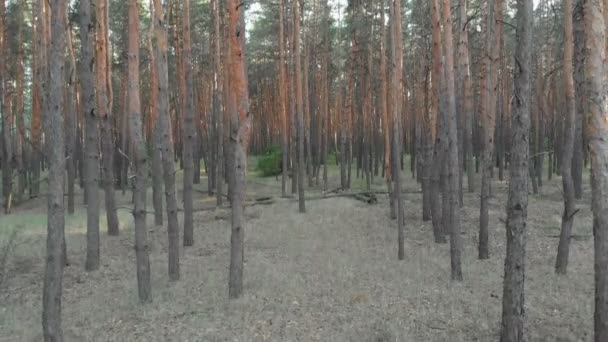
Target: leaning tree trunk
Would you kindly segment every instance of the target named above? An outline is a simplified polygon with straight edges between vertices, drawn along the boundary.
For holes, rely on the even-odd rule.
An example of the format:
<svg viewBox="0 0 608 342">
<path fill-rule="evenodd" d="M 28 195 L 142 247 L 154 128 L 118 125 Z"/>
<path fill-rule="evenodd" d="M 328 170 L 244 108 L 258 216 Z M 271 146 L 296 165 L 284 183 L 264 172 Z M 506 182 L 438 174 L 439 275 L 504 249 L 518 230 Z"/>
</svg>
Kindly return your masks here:
<svg viewBox="0 0 608 342">
<path fill-rule="evenodd" d="M 146 208 L 147 155 L 143 135 L 139 83 L 139 42 L 137 0 L 130 0 L 128 15 L 129 27 L 128 44 L 128 106 L 130 135 L 133 146 L 133 155 L 135 171 L 135 186 L 133 190 L 134 204 L 133 212 L 135 225 L 135 247 L 139 298 L 141 302 L 148 302 L 152 301 L 150 275 L 150 267 L 147 241 Z"/>
<path fill-rule="evenodd" d="M 573 35 L 572 0 L 564 0 L 564 30 L 565 41 L 563 67 L 563 72 L 566 107 L 564 131 L 564 137 L 563 154 L 561 168 L 563 188 L 564 208 L 562 218 L 561 231 L 556 262 L 556 273 L 561 274 L 567 274 L 570 243 L 575 212 L 575 192 L 572 174 L 572 162 L 574 149 L 576 125 L 576 114 L 574 84 L 573 69 L 573 46 L 574 48 Z"/>
<path fill-rule="evenodd" d="M 594 244 L 595 294 L 595 303 L 594 326 L 595 331 L 594 340 L 600 342 L 608 340 L 608 196 L 608 143 L 605 138 L 608 134 L 608 117 L 606 111 L 608 104 L 608 98 L 605 86 L 605 75 L 606 69 L 604 65 L 606 50 L 606 43 L 605 39 L 606 29 L 602 10 L 606 11 L 608 8 L 603 8 L 599 0 L 584 0 L 584 15 L 586 42 L 586 63 L 585 74 L 588 86 L 587 130 L 588 134 L 589 152 L 592 167 L 591 176 Z"/>
<path fill-rule="evenodd" d="M 87 207 L 87 240 L 85 269 L 89 271 L 98 270 L 100 261 L 99 240 L 99 162 L 99 119 L 95 97 L 95 56 L 94 49 L 95 29 L 96 25 L 92 16 L 92 5 L 91 0 L 80 0 L 80 22 L 81 50 L 80 73 L 81 93 L 82 109 L 85 120 L 85 174 L 86 178 L 85 185 L 85 192 Z"/>
<path fill-rule="evenodd" d="M 65 66 L 64 55 L 66 44 L 66 0 L 52 0 L 50 4 L 51 8 L 51 45 L 48 63 L 49 69 L 49 79 L 54 80 L 49 85 L 49 105 L 45 107 L 44 120 L 44 127 L 47 147 L 46 151 L 49 163 L 47 205 L 48 214 L 47 229 L 47 250 L 43 289 L 42 312 L 42 324 L 44 341 L 63 341 L 61 311 L 62 282 L 64 263 L 64 229 L 65 225 L 64 206 L 64 175 L 66 163 L 65 150 L 63 108 L 63 94 Z"/>
<path fill-rule="evenodd" d="M 507 207 L 507 219 L 506 228 L 507 249 L 504 270 L 502 311 L 501 342 L 519 342 L 527 340 L 527 329 L 524 288 L 525 278 L 527 207 L 528 209 L 528 171 L 529 155 L 530 95 L 531 61 L 533 18 L 533 0 L 517 0 L 517 22 L 515 59 L 517 63 L 514 71 L 514 90 L 513 111 L 511 119 L 511 146 L 509 196 Z"/>
<path fill-rule="evenodd" d="M 158 85 L 159 89 L 158 100 L 158 123 L 161 136 L 161 147 L 164 183 L 167 211 L 167 216 L 168 224 L 167 228 L 168 236 L 168 272 L 170 280 L 174 281 L 179 280 L 180 275 L 179 258 L 179 229 L 175 184 L 175 176 L 174 153 L 172 143 L 169 104 L 167 49 L 167 29 L 165 24 L 164 13 L 160 0 L 154 0 L 155 29 L 156 45 L 156 56 L 158 76 Z"/>
</svg>

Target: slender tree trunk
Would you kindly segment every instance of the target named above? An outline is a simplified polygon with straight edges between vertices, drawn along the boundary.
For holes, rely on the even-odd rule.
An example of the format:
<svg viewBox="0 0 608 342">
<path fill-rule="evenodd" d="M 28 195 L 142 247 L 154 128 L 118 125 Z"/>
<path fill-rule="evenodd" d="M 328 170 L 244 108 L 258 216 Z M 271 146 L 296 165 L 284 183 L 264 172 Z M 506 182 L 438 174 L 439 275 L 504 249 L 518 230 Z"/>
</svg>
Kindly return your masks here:
<svg viewBox="0 0 608 342">
<path fill-rule="evenodd" d="M 586 112 L 585 108 L 586 104 L 585 87 L 584 56 L 585 52 L 584 47 L 585 42 L 583 17 L 582 0 L 577 0 L 575 4 L 573 19 L 573 23 L 575 72 L 574 80 L 575 84 L 575 105 L 576 109 L 574 150 L 572 158 L 572 176 L 574 184 L 575 199 L 581 199 L 583 192 L 582 186 L 583 182 L 584 144 L 583 132 L 584 118 Z"/>
<path fill-rule="evenodd" d="M 394 193 L 394 200 L 397 206 L 398 246 L 398 259 L 403 261 L 405 257 L 404 236 L 404 211 L 402 199 L 400 178 L 401 174 L 398 164 L 398 159 L 401 156 L 400 121 L 403 91 L 403 62 L 402 39 L 401 12 L 401 4 L 400 0 L 392 0 L 391 13 L 391 62 L 392 68 L 391 87 L 393 139 L 393 156 L 392 154 L 394 172 L 393 177 L 395 182 Z"/>
<path fill-rule="evenodd" d="M 564 0 L 563 4 L 564 8 L 564 51 L 563 70 L 565 97 L 566 103 L 565 132 L 563 154 L 561 166 L 563 188 L 564 208 L 562 218 L 561 231 L 556 262 L 556 273 L 561 274 L 567 273 L 570 243 L 572 228 L 575 212 L 575 193 L 574 184 L 572 176 L 572 163 L 574 148 L 576 125 L 576 114 L 574 85 L 573 56 L 574 41 L 573 36 L 573 11 L 572 0 Z"/>
<path fill-rule="evenodd" d="M 217 135 L 216 140 L 217 144 L 216 173 L 215 179 L 216 193 L 216 200 L 217 206 L 223 206 L 224 186 L 224 168 L 225 164 L 224 157 L 224 109 L 222 99 L 224 99 L 223 92 L 224 87 L 223 82 L 223 77 L 221 64 L 220 27 L 220 12 L 218 0 L 214 0 L 214 48 L 215 56 L 214 60 L 215 66 L 214 105 L 214 110 L 216 123 Z"/>
<path fill-rule="evenodd" d="M 73 49 L 71 28 L 68 24 L 67 37 L 67 43 L 70 59 L 69 68 L 67 73 L 68 77 L 66 88 L 65 116 L 66 124 L 65 128 L 66 140 L 66 154 L 68 158 L 66 162 L 67 174 L 68 209 L 67 210 L 69 214 L 74 214 L 74 192 L 76 172 L 76 161 L 77 157 L 75 153 L 76 139 L 76 99 L 77 101 L 76 86 L 77 82 L 76 75 L 76 63 Z"/>
<path fill-rule="evenodd" d="M 304 184 L 305 167 L 304 158 L 304 130 L 303 107 L 302 80 L 301 64 L 299 36 L 300 36 L 300 29 L 299 0 L 293 0 L 294 39 L 295 67 L 296 108 L 297 124 L 297 155 L 298 160 L 297 164 L 298 168 L 297 176 L 299 205 L 299 213 L 306 213 L 305 203 Z"/>
<path fill-rule="evenodd" d="M 175 176 L 174 153 L 172 144 L 170 115 L 169 112 L 169 102 L 167 52 L 167 29 L 165 23 L 165 15 L 160 0 L 154 0 L 154 12 L 156 44 L 156 57 L 158 76 L 158 83 L 159 91 L 157 100 L 159 113 L 158 120 L 159 129 L 161 136 L 163 175 L 167 210 L 168 254 L 168 272 L 170 280 L 174 281 L 179 280 L 180 275 L 179 258 L 179 226 L 177 214 L 177 206 L 175 186 Z"/>
<path fill-rule="evenodd" d="M 133 214 L 135 225 L 135 247 L 139 298 L 141 302 L 148 302 L 152 301 L 150 274 L 150 266 L 148 253 L 146 215 L 146 199 L 147 157 L 143 134 L 139 85 L 139 40 L 137 0 L 129 0 L 128 25 L 129 30 L 128 41 L 128 104 L 130 136 L 134 146 L 133 155 L 135 170 L 135 186 L 133 190 L 134 204 Z"/>
<path fill-rule="evenodd" d="M 194 242 L 193 221 L 193 192 L 194 170 L 194 145 L 196 141 L 196 132 L 194 124 L 194 97 L 193 70 L 191 62 L 192 55 L 191 50 L 190 23 L 190 4 L 189 0 L 182 0 L 182 7 L 183 15 L 182 19 L 183 31 L 183 61 L 186 85 L 184 94 L 186 98 L 181 100 L 185 102 L 185 107 L 183 131 L 184 140 L 183 149 L 184 170 L 183 177 L 184 225 L 183 242 L 184 246 L 192 246 Z"/>
<path fill-rule="evenodd" d="M 430 195 L 432 222 L 434 238 L 436 243 L 445 243 L 446 241 L 441 222 L 440 183 L 440 175 L 443 167 L 444 159 L 443 147 L 444 141 L 438 138 L 438 131 L 443 133 L 443 129 L 437 130 L 438 126 L 442 126 L 442 120 L 439 119 L 439 90 L 441 79 L 442 64 L 441 41 L 441 32 L 438 0 L 431 0 L 430 8 L 431 12 L 432 40 L 432 59 L 433 57 L 430 96 L 430 105 L 428 122 L 429 126 L 426 130 L 430 131 L 430 135 L 428 143 L 432 145 L 427 147 L 427 156 L 425 157 L 426 169 L 430 178 Z"/>
<path fill-rule="evenodd" d="M 150 145 L 152 165 L 151 169 L 152 177 L 152 194 L 154 213 L 154 224 L 161 227 L 163 223 L 163 202 L 162 198 L 163 194 L 161 148 L 161 135 L 158 117 L 159 117 L 157 100 L 159 91 L 158 82 L 158 75 L 157 64 L 152 42 L 155 28 L 155 20 L 151 20 L 148 35 L 148 55 L 150 59 L 150 98 L 149 102 L 150 110 L 150 121 L 151 131 L 149 143 Z M 152 0 L 150 0 L 150 16 L 154 17 L 154 8 Z"/>
<path fill-rule="evenodd" d="M 25 151 L 24 147 L 25 141 L 24 112 L 24 60 L 25 56 L 24 54 L 23 33 L 25 1 L 19 0 L 17 9 L 18 23 L 17 41 L 18 41 L 16 68 L 16 114 L 17 136 L 15 150 L 16 164 L 18 172 L 17 184 L 16 201 L 21 203 L 23 194 L 25 193 L 26 180 L 25 159 Z"/>
<path fill-rule="evenodd" d="M 239 16 L 244 16 L 244 6 L 239 5 L 237 0 L 227 0 L 228 18 L 228 32 L 230 32 L 228 39 L 230 53 L 229 58 L 230 90 L 232 103 L 229 108 L 234 108 L 236 120 L 231 130 L 231 141 L 233 146 L 234 170 L 234 190 L 232 198 L 232 219 L 231 242 L 229 276 L 229 298 L 240 298 L 243 288 L 244 238 L 244 204 L 246 188 L 247 156 L 247 151 L 251 121 L 249 114 L 248 95 L 245 65 L 244 44 L 240 37 L 245 35 L 245 28 Z"/>
<path fill-rule="evenodd" d="M 0 94 L 1 110 L 3 114 L 2 119 L 2 135 L 3 139 L 2 144 L 3 149 L 2 158 L 2 185 L 4 201 L 4 207 L 5 213 L 9 213 L 13 192 L 13 149 L 12 126 L 11 102 L 9 89 L 8 70 L 8 43 L 7 34 L 8 30 L 6 22 L 6 12 L 5 3 L 0 0 Z"/>
<path fill-rule="evenodd" d="M 459 189 L 459 164 L 456 102 L 455 95 L 454 67 L 453 52 L 452 18 L 450 0 L 444 0 L 443 7 L 443 20 L 444 32 L 445 62 L 448 102 L 448 114 L 447 123 L 449 135 L 448 139 L 449 153 L 447 164 L 448 174 L 449 220 L 451 227 L 445 229 L 450 233 L 451 278 L 454 280 L 462 281 L 461 257 L 462 251 L 462 241 L 460 224 L 459 199 L 458 193 Z"/>
<path fill-rule="evenodd" d="M 64 261 L 64 253 L 63 249 L 65 245 L 64 234 L 65 221 L 64 212 L 64 171 L 66 167 L 63 113 L 63 95 L 65 64 L 64 56 L 66 45 L 66 20 L 67 4 L 65 0 L 52 0 L 50 4 L 51 8 L 51 48 L 48 62 L 49 73 L 48 78 L 54 81 L 49 84 L 49 105 L 45 107 L 44 125 L 49 166 L 47 205 L 48 214 L 47 229 L 47 244 L 46 263 L 43 288 L 42 315 L 43 338 L 45 342 L 63 341 L 61 310 L 62 284 Z"/>
<path fill-rule="evenodd" d="M 285 31 L 284 15 L 285 11 L 284 0 L 279 0 L 279 88 L 280 113 L 281 121 L 281 145 L 282 157 L 281 159 L 282 163 L 281 182 L 282 196 L 287 197 L 286 183 L 288 171 L 288 127 L 287 122 L 286 89 L 287 85 L 286 82 L 285 59 L 285 38 L 284 29 Z"/>
<path fill-rule="evenodd" d="M 514 80 L 514 106 L 511 120 L 512 140 L 510 170 L 509 195 L 507 206 L 507 218 L 506 229 L 507 249 L 504 270 L 502 311 L 501 342 L 521 342 L 527 340 L 527 321 L 525 309 L 525 296 L 524 292 L 526 249 L 526 231 L 528 200 L 529 127 L 530 121 L 530 92 L 532 36 L 533 22 L 533 0 L 518 0 L 516 19 L 517 23 Z"/>
<path fill-rule="evenodd" d="M 116 209 L 114 183 L 114 141 L 112 131 L 111 108 L 111 95 L 109 89 L 109 84 L 111 83 L 110 74 L 111 63 L 108 59 L 108 45 L 107 0 L 97 0 L 96 8 L 96 55 L 95 59 L 96 73 L 96 85 L 97 105 L 99 114 L 101 121 L 100 129 L 102 154 L 102 171 L 108 234 L 111 235 L 118 235 L 119 231 L 119 224 Z"/>
<path fill-rule="evenodd" d="M 482 142 L 482 176 L 479 237 L 478 254 L 479 259 L 489 259 L 489 248 L 488 244 L 489 236 L 488 228 L 489 220 L 489 210 L 491 191 L 491 183 L 494 166 L 494 135 L 496 127 L 496 101 L 498 94 L 498 68 L 500 61 L 500 38 L 502 34 L 502 26 L 503 0 L 491 0 L 487 2 L 486 35 L 486 48 L 489 52 L 485 53 L 486 75 L 486 89 L 481 90 L 486 92 L 484 110 L 481 115 L 483 141 Z"/>
<path fill-rule="evenodd" d="M 87 243 L 85 267 L 87 271 L 98 270 L 100 261 L 99 240 L 99 162 L 100 155 L 99 146 L 99 117 L 96 105 L 95 92 L 95 31 L 96 25 L 92 10 L 96 0 L 80 0 L 80 7 L 81 52 L 80 71 L 81 94 L 83 115 L 85 119 L 85 181 L 87 209 Z"/>
</svg>

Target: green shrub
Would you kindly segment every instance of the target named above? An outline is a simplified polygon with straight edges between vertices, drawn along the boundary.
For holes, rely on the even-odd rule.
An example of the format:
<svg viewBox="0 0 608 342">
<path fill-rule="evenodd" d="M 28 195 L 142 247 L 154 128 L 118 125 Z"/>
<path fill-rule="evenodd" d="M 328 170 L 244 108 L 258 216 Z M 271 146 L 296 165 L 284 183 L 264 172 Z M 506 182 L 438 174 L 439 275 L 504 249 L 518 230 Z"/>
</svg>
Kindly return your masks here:
<svg viewBox="0 0 608 342">
<path fill-rule="evenodd" d="M 270 177 L 280 175 L 282 170 L 282 160 L 281 147 L 273 146 L 267 150 L 264 154 L 260 156 L 257 162 L 257 169 L 262 177 Z"/>
</svg>

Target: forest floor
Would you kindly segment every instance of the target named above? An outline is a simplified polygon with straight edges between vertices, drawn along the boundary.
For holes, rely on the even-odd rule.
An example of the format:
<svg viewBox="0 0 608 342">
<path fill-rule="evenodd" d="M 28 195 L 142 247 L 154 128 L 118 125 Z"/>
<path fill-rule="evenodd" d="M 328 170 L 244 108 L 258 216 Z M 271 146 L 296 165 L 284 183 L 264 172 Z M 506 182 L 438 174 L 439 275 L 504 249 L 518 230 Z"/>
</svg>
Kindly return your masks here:
<svg viewBox="0 0 608 342">
<path fill-rule="evenodd" d="M 450 282 L 449 245 L 434 244 L 430 223 L 422 221 L 419 187 L 407 171 L 404 177 L 406 220 L 405 261 L 397 261 L 397 223 L 389 219 L 388 196 L 380 194 L 378 204 L 367 204 L 351 198 L 316 199 L 307 201 L 307 214 L 299 214 L 296 200 L 280 198 L 280 179 L 249 177 L 248 197 L 274 196 L 274 204 L 247 207 L 244 295 L 238 300 L 229 300 L 227 291 L 230 233 L 227 208 L 195 212 L 195 245 L 181 250 L 181 281 L 169 282 L 167 274 L 167 235 L 165 227 L 156 227 L 149 216 L 149 239 L 154 303 L 140 306 L 137 298 L 132 216 L 128 210 L 120 209 L 121 234 L 117 238 L 105 235 L 105 218 L 102 211 L 101 269 L 90 273 L 84 272 L 86 213 L 80 193 L 76 213 L 65 221 L 70 265 L 64 270 L 63 325 L 67 341 L 425 341 L 497 341 L 500 329 L 503 268 L 505 249 L 505 206 L 508 183 L 496 181 L 490 211 L 490 260 L 477 261 L 478 193 L 465 193 L 462 216 L 464 282 Z M 526 297 L 530 341 L 591 341 L 593 313 L 593 246 L 589 188 L 576 216 L 568 276 L 556 276 L 553 271 L 562 210 L 560 177 L 544 183 L 541 193 L 530 197 L 528 231 Z M 45 250 L 46 206 L 42 197 L 23 204 L 8 216 L 0 216 L 0 246 L 4 246 L 14 236 L 0 277 L 0 341 L 39 341 L 41 333 L 41 300 Z M 216 202 L 205 194 L 205 177 L 197 187 L 195 208 L 209 207 Z M 333 166 L 330 170 L 330 190 L 339 184 L 338 170 Z M 117 192 L 118 202 L 125 208 L 129 206 L 130 196 Z M 353 174 L 354 189 L 363 189 L 364 182 Z M 375 178 L 373 189 L 385 190 L 383 180 Z M 321 197 L 320 190 L 308 189 L 307 196 Z"/>
</svg>

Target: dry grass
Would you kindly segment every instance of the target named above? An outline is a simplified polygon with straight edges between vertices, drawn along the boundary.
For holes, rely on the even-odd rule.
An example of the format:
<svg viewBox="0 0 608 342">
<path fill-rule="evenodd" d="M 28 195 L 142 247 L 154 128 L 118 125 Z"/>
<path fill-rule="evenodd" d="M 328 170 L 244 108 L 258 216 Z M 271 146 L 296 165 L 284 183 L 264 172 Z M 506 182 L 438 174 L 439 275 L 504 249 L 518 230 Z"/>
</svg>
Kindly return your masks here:
<svg viewBox="0 0 608 342">
<path fill-rule="evenodd" d="M 227 221 L 218 219 L 222 211 L 196 213 L 195 246 L 181 251 L 182 280 L 171 284 L 166 274 L 166 229 L 159 227 L 149 227 L 154 303 L 142 307 L 137 300 L 131 216 L 123 211 L 119 217 L 124 228 L 119 237 L 102 236 L 102 269 L 92 273 L 84 273 L 85 229 L 84 207 L 68 220 L 68 246 L 71 265 L 65 271 L 63 327 L 75 341 L 497 341 L 500 325 L 504 246 L 504 205 L 506 197 L 506 183 L 495 183 L 491 215 L 491 260 L 477 261 L 478 194 L 466 194 L 462 213 L 465 248 L 463 261 L 465 281 L 457 284 L 449 280 L 449 245 L 434 245 L 430 224 L 421 220 L 421 194 L 406 194 L 406 261 L 397 261 L 395 222 L 388 219 L 387 198 L 381 196 L 378 205 L 368 205 L 348 198 L 308 201 L 306 215 L 298 214 L 296 201 L 278 199 L 274 205 L 249 207 L 246 242 L 245 295 L 239 300 L 227 300 L 227 273 L 230 229 Z M 593 286 L 591 219 L 587 197 L 576 217 L 575 232 L 583 237 L 572 242 L 570 274 L 562 277 L 554 275 L 553 266 L 558 239 L 561 210 L 559 179 L 543 187 L 543 194 L 531 197 L 528 248 L 527 308 L 531 341 L 590 341 L 592 336 Z M 28 226 L 19 233 L 20 242 L 8 260 L 8 268 L 12 273 L 0 295 L 0 341 L 32 341 L 39 338 L 45 225 L 41 203 L 8 217 L 0 217 L 0 231 L 5 232 L 19 224 Z M 252 194 L 280 194 L 280 184 L 271 179 L 254 179 L 249 188 Z M 408 173 L 406 188 L 417 188 Z M 200 197 L 196 206 L 208 205 L 206 196 Z M 378 178 L 373 186 L 382 189 L 382 181 Z M 332 181 L 338 181 L 332 169 Z M 128 195 L 120 200 L 128 202 Z"/>
</svg>

